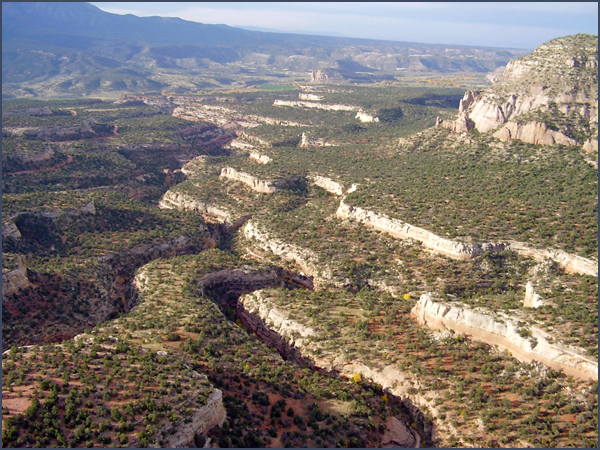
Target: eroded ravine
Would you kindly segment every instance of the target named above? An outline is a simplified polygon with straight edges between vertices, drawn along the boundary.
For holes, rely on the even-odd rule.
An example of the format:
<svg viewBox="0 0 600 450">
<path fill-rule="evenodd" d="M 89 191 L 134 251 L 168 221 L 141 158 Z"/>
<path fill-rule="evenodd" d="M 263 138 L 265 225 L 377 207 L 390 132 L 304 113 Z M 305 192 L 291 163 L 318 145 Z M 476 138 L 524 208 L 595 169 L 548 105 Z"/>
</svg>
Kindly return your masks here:
<svg viewBox="0 0 600 450">
<path fill-rule="evenodd" d="M 245 300 L 261 289 L 273 287 L 302 288 L 312 288 L 312 279 L 281 268 L 274 269 L 252 269 L 248 267 L 218 271 L 207 274 L 196 280 L 197 292 L 212 299 L 230 320 L 238 319 L 247 331 L 253 334 L 270 348 L 275 348 L 284 359 L 301 367 L 307 367 L 323 375 L 351 379 L 355 372 L 362 372 L 367 380 L 381 385 L 386 395 L 397 397 L 410 413 L 413 422 L 417 424 L 417 428 L 411 426 L 409 421 L 401 422 L 397 419 L 387 426 L 395 429 L 393 433 L 404 436 L 403 442 L 394 442 L 403 447 L 414 447 L 419 448 L 422 441 L 432 444 L 436 426 L 405 393 L 395 392 L 386 378 L 363 364 L 347 364 L 343 370 L 314 359 L 311 355 L 304 354 L 301 345 L 289 339 L 289 331 L 307 337 L 313 334 L 310 329 L 285 318 L 286 314 L 275 309 L 270 310 L 283 325 L 282 329 L 276 330 L 265 323 L 261 314 L 251 310 Z M 395 378 L 391 383 L 397 383 L 400 378 Z"/>
</svg>

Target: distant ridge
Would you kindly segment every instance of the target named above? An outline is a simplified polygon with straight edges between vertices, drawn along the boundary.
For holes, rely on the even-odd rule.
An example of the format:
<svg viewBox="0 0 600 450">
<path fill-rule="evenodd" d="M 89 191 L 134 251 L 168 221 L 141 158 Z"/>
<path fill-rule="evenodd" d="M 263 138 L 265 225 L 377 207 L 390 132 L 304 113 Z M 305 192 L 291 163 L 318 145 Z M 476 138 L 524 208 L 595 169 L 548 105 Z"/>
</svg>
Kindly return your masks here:
<svg viewBox="0 0 600 450">
<path fill-rule="evenodd" d="M 303 76 L 313 70 L 330 68 L 346 70 L 350 67 L 365 67 L 374 72 L 392 77 L 404 73 L 489 72 L 526 53 L 520 50 L 394 42 L 340 37 L 254 31 L 222 25 L 211 25 L 171 18 L 111 14 L 87 3 L 35 2 L 3 2 L 2 7 L 3 97 L 37 97 L 97 95 L 173 90 L 193 91 L 210 87 L 222 87 L 235 82 L 253 84 L 257 77 L 272 76 L 280 77 Z"/>
</svg>

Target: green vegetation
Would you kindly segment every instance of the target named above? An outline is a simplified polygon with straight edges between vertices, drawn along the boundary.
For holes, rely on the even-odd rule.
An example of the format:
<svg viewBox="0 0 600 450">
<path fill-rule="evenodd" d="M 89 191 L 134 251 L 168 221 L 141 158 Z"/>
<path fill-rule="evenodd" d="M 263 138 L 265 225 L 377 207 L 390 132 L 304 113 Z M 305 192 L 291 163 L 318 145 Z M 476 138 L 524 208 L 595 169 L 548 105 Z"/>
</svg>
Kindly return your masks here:
<svg viewBox="0 0 600 450">
<path fill-rule="evenodd" d="M 3 356 L 3 444 L 13 446 L 163 446 L 203 406 L 215 388 L 222 391 L 227 418 L 223 425 L 189 438 L 192 445 L 203 446 L 207 438 L 221 447 L 379 447 L 390 417 L 397 417 L 421 434 L 422 445 L 549 446 L 597 446 L 597 384 L 576 380 L 536 364 L 520 363 L 509 355 L 464 337 L 422 329 L 409 315 L 420 295 L 433 291 L 445 301 L 519 318 L 524 337 L 532 325 L 545 329 L 557 341 L 597 357 L 597 278 L 566 273 L 553 261 L 538 261 L 507 251 L 458 262 L 429 252 L 417 241 L 398 239 L 335 215 L 342 199 L 313 184 L 311 176 L 321 175 L 354 190 L 343 201 L 464 242 L 522 241 L 530 246 L 561 250 L 597 259 L 597 172 L 578 148 L 533 146 L 514 141 L 507 144 L 476 132 L 461 136 L 433 127 L 437 119 L 454 115 L 462 89 L 397 85 L 313 87 L 323 103 L 353 105 L 381 118 L 379 123 L 360 123 L 353 112 L 272 106 L 275 99 L 298 100 L 298 90 L 284 81 L 263 83 L 260 89 L 160 99 L 163 106 L 83 100 L 3 102 L 3 113 L 47 105 L 56 115 L 3 114 L 3 127 L 35 126 L 44 133 L 3 136 L 3 275 L 26 261 L 26 286 L 3 295 L 3 346 L 15 348 Z M 202 286 L 198 280 L 216 272 L 232 271 L 277 274 L 263 294 L 289 321 L 316 331 L 299 350 L 271 341 L 286 358 L 244 328 L 251 325 L 238 311 L 237 295 L 252 290 L 241 281 Z M 311 370 L 314 361 L 330 362 L 338 357 L 349 363 L 361 363 L 375 371 L 389 366 L 406 376 L 406 394 L 420 411 L 409 412 L 408 405 L 355 369 L 341 376 Z M 258 193 L 247 184 L 218 176 L 226 166 L 276 184 L 273 194 Z M 172 117 L 176 105 L 184 108 L 219 107 L 209 120 L 221 126 Z M 198 204 L 195 211 L 157 208 L 158 202 L 168 190 Z M 272 242 L 279 242 L 289 253 L 276 255 L 268 244 L 244 237 L 242 226 L 249 220 Z M 100 134 L 57 139 L 57 127 L 79 127 L 91 117 Z M 536 310 L 522 306 L 528 280 L 546 304 Z M 227 148 L 235 137 L 272 160 L 265 165 L 248 156 L 251 149 Z M 430 426 L 435 422 L 456 428 L 458 440 L 444 434 L 433 443 Z M 298 148 L 301 133 L 334 145 Z M 234 115 L 255 126 L 220 125 Z M 228 220 L 206 211 L 206 204 L 229 214 Z M 555 127 L 565 127 L 564 117 L 555 114 Z M 303 126 L 276 125 L 277 121 L 295 122 Z"/>
</svg>

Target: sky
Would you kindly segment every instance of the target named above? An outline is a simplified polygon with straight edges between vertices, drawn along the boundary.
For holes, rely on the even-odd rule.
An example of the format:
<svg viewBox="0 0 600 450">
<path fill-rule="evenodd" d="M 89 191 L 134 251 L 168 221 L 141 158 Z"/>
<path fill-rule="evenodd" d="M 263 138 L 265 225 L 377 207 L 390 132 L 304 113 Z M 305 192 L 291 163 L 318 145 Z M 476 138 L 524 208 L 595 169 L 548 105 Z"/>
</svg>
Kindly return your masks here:
<svg viewBox="0 0 600 450">
<path fill-rule="evenodd" d="M 207 24 L 224 24 L 237 27 L 255 27 L 265 30 L 410 42 L 532 49 L 552 39 L 577 33 L 598 34 L 598 2 L 379 2 L 140 2 L 90 2 L 102 10 L 117 14 L 133 14 L 137 16 L 152 16 L 175 17 Z"/>
</svg>

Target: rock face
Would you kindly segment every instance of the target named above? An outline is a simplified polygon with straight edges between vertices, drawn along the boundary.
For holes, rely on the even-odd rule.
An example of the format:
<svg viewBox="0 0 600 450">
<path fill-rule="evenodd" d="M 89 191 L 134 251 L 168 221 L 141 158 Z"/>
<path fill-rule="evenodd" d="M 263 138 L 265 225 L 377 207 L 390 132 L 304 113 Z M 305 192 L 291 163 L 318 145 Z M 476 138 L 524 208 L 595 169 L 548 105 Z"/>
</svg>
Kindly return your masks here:
<svg viewBox="0 0 600 450">
<path fill-rule="evenodd" d="M 5 239 L 9 238 L 14 239 L 16 240 L 21 239 L 22 235 L 15 223 L 11 221 L 7 221 L 7 222 L 2 224 L 2 238 Z"/>
<path fill-rule="evenodd" d="M 278 99 L 274 101 L 273 106 L 283 106 L 300 107 L 321 109 L 325 110 L 340 111 L 357 111 L 359 108 L 355 106 L 334 104 L 326 104 L 316 103 L 308 101 L 296 101 L 278 100 Z"/>
<path fill-rule="evenodd" d="M 520 327 L 517 321 L 504 315 L 500 318 L 487 312 L 478 311 L 454 304 L 434 300 L 430 294 L 423 294 L 410 313 L 422 324 L 434 329 L 451 329 L 458 333 L 471 335 L 473 339 L 488 343 L 509 351 L 519 360 L 529 362 L 536 360 L 556 370 L 563 370 L 566 374 L 586 379 L 598 379 L 598 362 L 590 357 L 585 356 L 583 350 L 573 347 L 569 347 L 556 343 L 552 343 L 550 335 L 537 327 L 525 328 Z"/>
<path fill-rule="evenodd" d="M 566 136 L 562 133 L 552 130 L 551 131 L 545 123 L 535 121 L 524 124 L 517 122 L 509 122 L 492 135 L 504 141 L 516 139 L 536 145 L 555 145 L 559 144 L 568 145 L 574 145 L 578 144 L 575 140 Z"/>
<path fill-rule="evenodd" d="M 332 144 L 326 142 L 325 140 L 321 139 L 309 138 L 307 134 L 306 133 L 302 133 L 300 142 L 297 147 L 304 148 L 317 147 L 332 146 Z"/>
<path fill-rule="evenodd" d="M 222 392 L 218 389 L 213 389 L 207 400 L 207 404 L 196 410 L 192 416 L 190 421 L 180 422 L 174 425 L 170 424 L 158 432 L 161 434 L 167 436 L 165 445 L 161 446 L 168 448 L 185 448 L 193 444 L 195 434 L 200 435 L 207 432 L 216 426 L 221 426 L 224 422 L 226 418 L 226 412 L 222 400 Z"/>
<path fill-rule="evenodd" d="M 271 158 L 265 155 L 263 155 L 255 151 L 251 151 L 249 155 L 249 157 L 257 161 L 258 163 L 263 164 L 267 164 L 273 161 Z"/>
<path fill-rule="evenodd" d="M 336 182 L 329 178 L 317 175 L 313 175 L 309 177 L 309 178 L 314 184 L 331 193 L 339 196 L 345 194 L 346 190 L 342 184 Z"/>
<path fill-rule="evenodd" d="M 576 35 L 550 41 L 526 56 L 509 62 L 503 72 L 494 72 L 493 85 L 479 92 L 467 92 L 459 105 L 459 118 L 455 121 L 442 121 L 440 125 L 458 132 L 463 132 L 475 128 L 482 133 L 497 130 L 494 136 L 503 140 L 518 139 L 532 144 L 551 145 L 584 145 L 585 140 L 579 142 L 569 135 L 574 129 L 581 128 L 580 123 L 589 123 L 587 148 L 593 148 L 594 133 L 597 148 L 598 109 L 597 54 L 597 37 L 588 35 Z"/>
<path fill-rule="evenodd" d="M 315 101 L 319 101 L 323 99 L 323 97 L 315 94 L 305 93 L 301 93 L 303 92 L 299 93 L 299 100 Z"/>
<path fill-rule="evenodd" d="M 382 448 L 420 448 L 420 436 L 395 417 L 389 417 L 386 422 L 387 428 L 386 432 L 385 432 L 381 442 Z"/>
<path fill-rule="evenodd" d="M 356 361 L 348 361 L 343 354 L 330 354 L 316 357 L 310 349 L 318 348 L 318 344 L 310 343 L 311 337 L 315 335 L 315 330 L 297 321 L 290 319 L 289 314 L 277 307 L 263 290 L 241 297 L 238 303 L 238 315 L 246 326 L 260 337 L 270 346 L 274 346 L 282 353 L 291 358 L 301 358 L 303 362 L 307 362 L 315 369 L 328 371 L 350 379 L 355 373 L 360 373 L 363 377 L 381 385 L 384 389 L 394 395 L 408 400 L 410 388 L 419 383 L 408 373 L 403 373 L 394 365 L 389 365 L 382 368 L 374 368 Z M 414 447 L 418 447 L 420 440 L 418 433 L 407 424 L 399 424 L 393 423 L 381 442 L 387 447 L 403 446 L 410 447 L 412 442 Z M 411 400 L 407 404 L 414 416 L 423 415 L 414 404 L 428 404 L 428 400 L 423 395 L 410 395 Z M 425 432 L 430 433 L 435 437 L 436 429 L 426 429 Z M 429 406 L 435 415 L 437 410 Z"/>
<path fill-rule="evenodd" d="M 235 140 L 231 142 L 230 143 L 229 145 L 234 148 L 242 149 L 243 150 L 255 148 L 254 147 L 253 145 L 242 141 L 236 140 Z"/>
<path fill-rule="evenodd" d="M 533 284 L 529 280 L 526 285 L 526 290 L 525 297 L 523 301 L 523 306 L 533 308 L 537 308 L 545 304 L 542 299 L 540 295 L 535 292 Z"/>
<path fill-rule="evenodd" d="M 16 268 L 5 273 L 3 267 L 2 282 L 2 293 L 4 297 L 32 285 L 27 277 L 27 269 L 26 258 L 22 255 L 17 255 Z"/>
<path fill-rule="evenodd" d="M 364 123 L 368 123 L 379 122 L 379 118 L 373 116 L 366 113 L 361 109 L 357 113 L 355 117 L 357 119 Z"/>
<path fill-rule="evenodd" d="M 230 212 L 209 203 L 202 202 L 188 195 L 182 193 L 169 190 L 163 196 L 159 202 L 159 207 L 167 209 L 177 209 L 197 211 L 204 216 L 217 219 L 217 221 L 224 223 L 228 223 L 233 220 L 233 216 Z"/>
<path fill-rule="evenodd" d="M 337 69 L 323 69 L 319 70 L 313 70 L 311 74 L 311 83 L 324 83 L 340 81 L 344 80 L 343 72 Z"/>
<path fill-rule="evenodd" d="M 539 261 L 543 261 L 549 259 L 554 261 L 567 272 L 585 275 L 598 276 L 598 262 L 576 255 L 572 255 L 560 250 L 537 249 L 529 248 L 523 243 L 515 241 L 508 241 L 509 249 L 515 251 L 524 256 L 531 257 Z"/>
<path fill-rule="evenodd" d="M 498 252 L 506 250 L 511 250 L 528 257 L 541 261 L 548 259 L 555 261 L 567 272 L 587 275 L 598 276 L 598 262 L 576 255 L 572 255 L 560 250 L 536 249 L 528 247 L 523 243 L 515 241 L 496 243 L 463 243 L 443 238 L 427 230 L 396 219 L 391 219 L 384 215 L 360 208 L 348 205 L 342 200 L 336 213 L 337 217 L 343 220 L 352 219 L 378 230 L 400 239 L 414 239 L 419 241 L 432 252 L 458 259 L 471 259 L 485 252 Z"/>
<path fill-rule="evenodd" d="M 255 191 L 262 193 L 274 193 L 277 189 L 276 184 L 270 181 L 260 180 L 253 176 L 243 172 L 239 172 L 235 169 L 228 167 L 224 167 L 221 171 L 220 177 L 227 178 L 235 181 L 239 181 L 245 184 Z"/>
<path fill-rule="evenodd" d="M 472 244 L 463 243 L 443 238 L 427 230 L 417 227 L 396 219 L 391 219 L 385 216 L 361 208 L 348 205 L 342 200 L 336 214 L 337 217 L 343 220 L 352 219 L 401 239 L 415 239 L 421 242 L 427 248 L 435 253 L 451 257 L 457 259 L 471 259 L 485 252 L 499 252 L 507 249 L 507 245 L 503 243 L 494 243 Z"/>
<path fill-rule="evenodd" d="M 209 295 L 212 290 L 217 289 L 221 294 L 225 289 L 227 299 L 237 299 L 240 295 L 244 294 L 268 287 L 277 287 L 282 285 L 282 281 L 279 275 L 273 270 L 259 270 L 248 268 L 239 268 L 241 269 L 224 270 L 213 272 L 203 276 L 197 280 L 198 287 L 197 290 L 204 295 Z"/>
<path fill-rule="evenodd" d="M 203 105 L 197 103 L 182 105 L 174 108 L 172 115 L 190 121 L 196 121 L 209 122 L 224 128 L 239 127 L 248 128 L 255 127 L 263 123 L 272 125 L 289 126 L 307 126 L 299 123 L 255 115 L 241 114 L 225 107 L 209 105 Z"/>
<path fill-rule="evenodd" d="M 279 349 L 283 349 L 285 353 L 290 357 L 294 350 L 306 345 L 308 337 L 317 335 L 314 330 L 288 318 L 288 313 L 279 309 L 268 297 L 262 289 L 257 291 L 244 295 L 239 299 L 237 307 L 238 313 L 246 325 L 259 336 L 259 338 L 265 342 L 270 346 L 274 346 Z"/>
<path fill-rule="evenodd" d="M 328 280 L 332 278 L 331 270 L 325 265 L 319 264 L 318 257 L 311 251 L 285 242 L 279 239 L 272 238 L 265 232 L 260 230 L 256 224 L 252 221 L 248 221 L 242 229 L 243 236 L 256 243 L 263 249 L 269 251 L 285 260 L 290 261 L 298 265 L 304 273 L 306 275 L 314 278 L 316 288 L 320 282 Z"/>
</svg>

